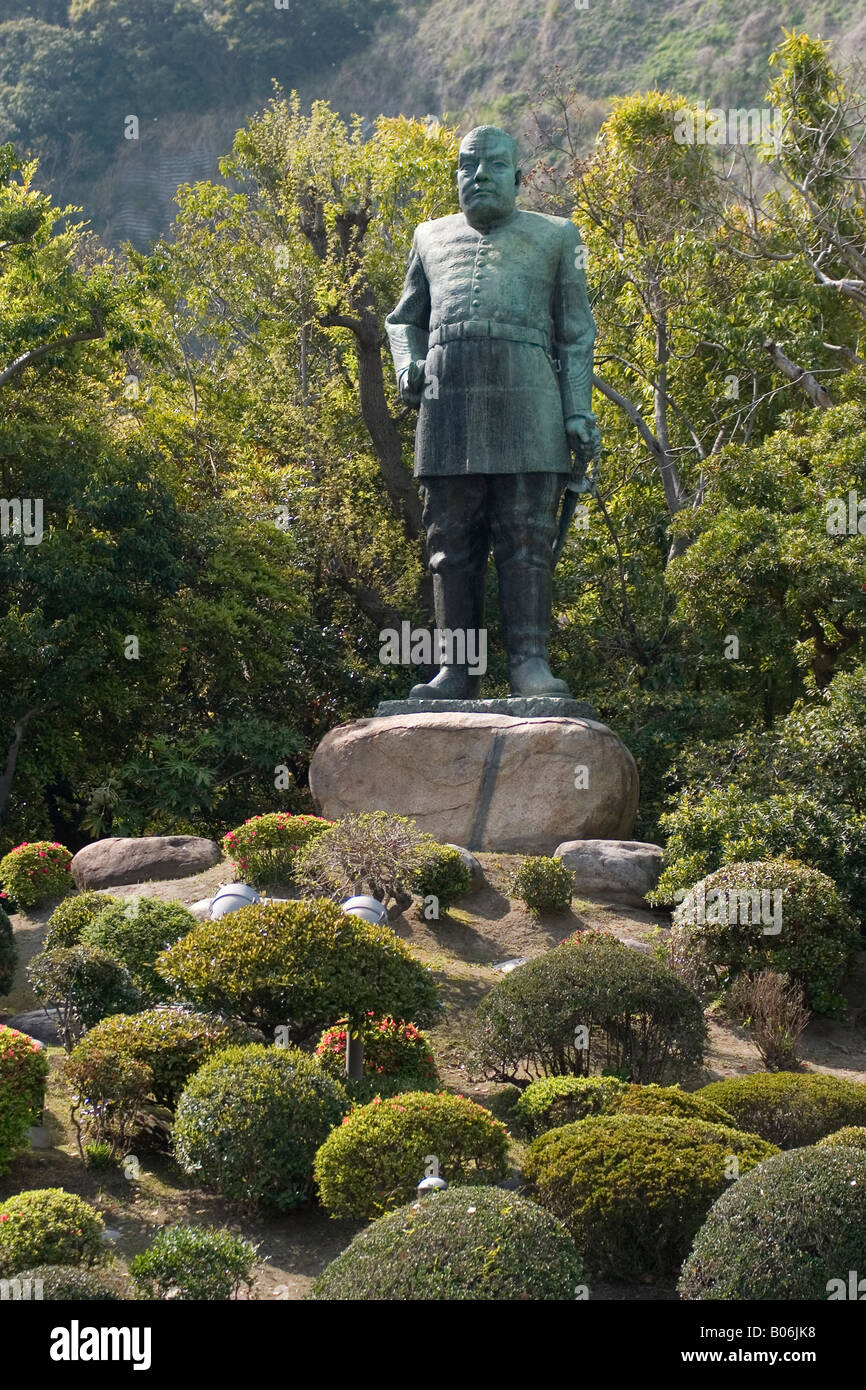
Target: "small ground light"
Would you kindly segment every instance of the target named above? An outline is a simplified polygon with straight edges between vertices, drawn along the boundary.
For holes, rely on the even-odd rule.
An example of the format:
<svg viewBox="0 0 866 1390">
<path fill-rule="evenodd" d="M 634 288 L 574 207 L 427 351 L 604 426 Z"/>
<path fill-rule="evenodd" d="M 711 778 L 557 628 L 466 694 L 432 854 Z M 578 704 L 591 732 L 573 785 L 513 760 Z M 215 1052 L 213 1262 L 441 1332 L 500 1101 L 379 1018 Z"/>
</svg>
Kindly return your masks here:
<svg viewBox="0 0 866 1390">
<path fill-rule="evenodd" d="M 232 883 L 221 887 L 211 902 L 210 920 L 218 920 L 232 912 L 261 901 L 260 896 L 256 890 L 248 884 L 240 883 Z"/>
<path fill-rule="evenodd" d="M 448 1186 L 448 1182 L 440 1177 L 430 1177 L 426 1177 L 417 1185 L 417 1192 L 422 1196 L 432 1191 L 446 1190 Z"/>
<path fill-rule="evenodd" d="M 358 916 L 371 923 L 379 925 L 386 925 L 389 919 L 385 906 L 378 900 L 370 896 L 354 896 L 342 904 L 342 911 L 349 914 Z"/>
</svg>

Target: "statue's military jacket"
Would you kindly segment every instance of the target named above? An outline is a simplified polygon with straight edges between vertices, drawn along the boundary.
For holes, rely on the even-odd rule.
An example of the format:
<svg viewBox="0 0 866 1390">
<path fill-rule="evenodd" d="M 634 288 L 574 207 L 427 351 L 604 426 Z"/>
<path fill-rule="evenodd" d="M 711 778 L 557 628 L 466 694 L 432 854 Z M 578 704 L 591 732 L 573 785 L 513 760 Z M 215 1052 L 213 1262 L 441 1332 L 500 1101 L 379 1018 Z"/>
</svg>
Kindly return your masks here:
<svg viewBox="0 0 866 1390">
<path fill-rule="evenodd" d="M 398 379 L 410 362 L 425 359 L 425 383 L 415 440 L 415 476 L 548 471 L 567 473 L 572 468 L 564 421 L 590 411 L 594 323 L 587 297 L 583 247 L 575 225 L 566 219 L 516 209 L 508 219 L 487 231 L 474 230 L 462 213 L 421 223 L 416 230 L 402 298 L 385 322 Z"/>
</svg>

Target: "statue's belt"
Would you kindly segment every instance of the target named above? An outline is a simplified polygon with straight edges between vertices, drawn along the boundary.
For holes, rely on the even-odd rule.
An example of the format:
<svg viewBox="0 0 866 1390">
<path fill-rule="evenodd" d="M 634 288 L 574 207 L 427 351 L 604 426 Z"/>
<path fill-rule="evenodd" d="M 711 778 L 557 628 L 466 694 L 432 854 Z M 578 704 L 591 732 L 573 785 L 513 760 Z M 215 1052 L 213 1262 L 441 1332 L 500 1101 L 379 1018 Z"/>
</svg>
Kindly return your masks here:
<svg viewBox="0 0 866 1390">
<path fill-rule="evenodd" d="M 550 353 L 550 336 L 543 331 L 526 326 L 488 320 L 466 320 L 455 323 L 446 323 L 430 330 L 428 340 L 428 347 L 464 338 L 474 339 L 493 338 L 504 339 L 541 347 Z"/>
</svg>

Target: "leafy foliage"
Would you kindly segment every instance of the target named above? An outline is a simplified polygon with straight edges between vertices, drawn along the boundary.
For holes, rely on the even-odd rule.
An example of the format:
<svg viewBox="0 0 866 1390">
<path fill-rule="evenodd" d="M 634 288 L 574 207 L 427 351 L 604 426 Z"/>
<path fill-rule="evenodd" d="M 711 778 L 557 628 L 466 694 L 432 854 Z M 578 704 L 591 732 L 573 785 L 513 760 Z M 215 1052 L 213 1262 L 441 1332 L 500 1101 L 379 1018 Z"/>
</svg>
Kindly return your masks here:
<svg viewBox="0 0 866 1390">
<path fill-rule="evenodd" d="M 861 1196 L 866 1177 L 866 1154 L 847 1147 L 836 1149 L 805 1148 L 778 1155 L 732 1184 L 711 1209 L 683 1266 L 679 1287 L 680 1297 L 690 1300 L 751 1300 L 794 1301 L 849 1297 L 849 1271 L 863 1269 L 866 1258 L 866 1215 Z"/>
<path fill-rule="evenodd" d="M 24 909 L 37 906 L 45 900 L 64 895 L 71 887 L 69 868 L 73 855 L 57 842 L 38 841 L 17 846 L 0 860 L 0 882 Z"/>
<path fill-rule="evenodd" d="M 441 1008 L 435 983 L 402 942 L 386 927 L 373 926 L 327 902 L 292 901 L 244 907 L 221 921 L 200 923 L 159 958 L 156 968 L 177 991 L 203 1009 L 234 1016 L 273 1035 L 276 1028 L 286 1027 L 291 1041 L 304 1041 L 342 1014 L 360 1020 L 371 1011 L 387 1010 L 396 1017 L 412 1019 L 422 1026 L 435 1020 Z"/>
<path fill-rule="evenodd" d="M 329 827 L 331 822 L 316 816 L 293 816 L 282 813 L 274 813 L 251 818 L 242 826 L 227 833 L 222 842 L 223 854 L 234 859 L 234 872 L 244 881 L 259 889 L 290 883 L 294 879 L 297 862 L 304 849 Z"/>
<path fill-rule="evenodd" d="M 523 902 L 534 916 L 545 911 L 566 910 L 570 905 L 574 889 L 573 876 L 560 859 L 542 856 L 528 856 L 510 875 L 506 885 L 508 893 Z"/>
<path fill-rule="evenodd" d="M 107 907 L 97 914 L 82 930 L 82 943 L 103 949 L 116 958 L 128 971 L 144 1002 L 152 1003 L 166 998 L 170 992 L 165 981 L 154 968 L 156 957 L 189 932 L 197 924 L 194 915 L 181 902 L 165 902 L 145 897 L 137 897 Z"/>
<path fill-rule="evenodd" d="M 294 1048 L 277 1048 L 255 1044 L 225 1049 L 206 1061 L 187 1084 L 178 1104 L 173 1134 L 174 1152 L 183 1170 L 228 1199 L 283 1211 L 295 1208 L 311 1197 L 313 1159 L 321 1143 L 344 1114 L 348 1104 L 343 1088 L 324 1072 L 316 1060 Z"/>
<path fill-rule="evenodd" d="M 94 1025 L 77 1044 L 71 1056 L 72 1061 L 85 1060 L 93 1049 L 121 1060 L 128 1059 L 145 1064 L 153 1075 L 150 1090 L 157 1103 L 174 1108 L 186 1082 L 208 1057 L 226 1047 L 253 1041 L 252 1033 L 244 1025 L 214 1016 L 194 1012 L 178 1006 L 149 1009 L 134 1015 L 116 1014 Z"/>
<path fill-rule="evenodd" d="M 543 1078 L 530 1084 L 522 1094 L 515 1108 L 515 1117 L 530 1137 L 596 1115 L 627 1114 L 669 1115 L 676 1118 L 697 1119 L 736 1128 L 736 1124 L 727 1112 L 701 1095 L 685 1092 L 674 1086 L 628 1084 L 614 1077 L 593 1077 L 560 1076 Z"/>
<path fill-rule="evenodd" d="M 46 1051 L 33 1039 L 17 1030 L 0 1025 L 0 1175 L 8 1170 L 12 1159 L 24 1148 L 28 1127 L 40 1121 L 49 1067 Z"/>
<path fill-rule="evenodd" d="M 0 1203 L 0 1274 L 7 1276 L 40 1264 L 93 1266 L 105 1263 L 108 1257 L 102 1238 L 104 1223 L 98 1212 L 80 1197 L 57 1188 L 27 1190 L 19 1192 Z"/>
<path fill-rule="evenodd" d="M 661 1080 L 667 1072 L 680 1076 L 699 1063 L 703 1055 L 705 1026 L 700 999 L 663 966 L 602 933 L 581 933 L 573 942 L 560 945 L 511 972 L 482 999 L 475 1012 L 471 1030 L 472 1059 L 489 1078 L 526 1085 L 541 1076 L 586 1075 L 594 1069 L 625 1072 L 637 1081 Z"/>
<path fill-rule="evenodd" d="M 523 1171 L 537 1200 L 568 1226 L 594 1277 L 626 1278 L 675 1274 L 714 1201 L 735 1178 L 776 1152 L 775 1147 L 752 1134 L 694 1119 L 628 1114 L 595 1116 L 545 1133 L 531 1143 Z"/>
<path fill-rule="evenodd" d="M 92 946 L 80 945 L 43 952 L 33 958 L 27 970 L 28 979 L 38 999 L 46 1008 L 53 1007 L 58 1010 L 58 1027 L 67 1051 L 81 1031 L 91 1027 L 110 1014 L 132 1012 L 141 1004 L 140 996 L 124 966 L 107 952 Z"/>
<path fill-rule="evenodd" d="M 859 931 L 844 899 L 828 876 L 788 858 L 729 864 L 702 879 L 686 895 L 674 913 L 672 951 L 688 959 L 692 955 L 706 971 L 708 980 L 724 987 L 740 974 L 772 970 L 784 973 L 803 986 L 812 1007 L 820 1013 L 838 1013 L 846 1003 L 838 992 L 859 943 Z"/>
<path fill-rule="evenodd" d="M 316 1154 L 314 1172 L 322 1205 L 336 1218 L 371 1219 L 400 1206 L 412 1196 L 433 1163 L 434 1173 L 452 1184 L 494 1184 L 506 1174 L 508 1138 L 504 1125 L 468 1098 L 443 1093 L 407 1092 L 354 1109 L 330 1134 Z"/>
<path fill-rule="evenodd" d="M 729 1111 L 740 1128 L 760 1135 L 782 1148 L 792 1148 L 813 1143 L 843 1126 L 866 1124 L 866 1084 L 818 1073 L 799 1075 L 785 1072 L 770 1075 L 758 1073 L 711 1083 L 700 1090 L 698 1094 Z"/>
<path fill-rule="evenodd" d="M 174 1225 L 162 1229 L 148 1248 L 130 1261 L 129 1272 L 137 1298 L 155 1300 L 171 1297 L 187 1300 L 213 1301 L 237 1298 L 241 1289 L 251 1290 L 253 1283 L 252 1271 L 257 1247 L 225 1230 L 215 1228 Z"/>
<path fill-rule="evenodd" d="M 409 1301 L 446 1300 L 570 1300 L 583 1276 L 583 1265 L 569 1234 L 559 1222 L 522 1197 L 496 1189 L 459 1186 L 433 1193 L 385 1215 L 363 1230 L 316 1280 L 310 1297 L 317 1300 Z"/>
</svg>

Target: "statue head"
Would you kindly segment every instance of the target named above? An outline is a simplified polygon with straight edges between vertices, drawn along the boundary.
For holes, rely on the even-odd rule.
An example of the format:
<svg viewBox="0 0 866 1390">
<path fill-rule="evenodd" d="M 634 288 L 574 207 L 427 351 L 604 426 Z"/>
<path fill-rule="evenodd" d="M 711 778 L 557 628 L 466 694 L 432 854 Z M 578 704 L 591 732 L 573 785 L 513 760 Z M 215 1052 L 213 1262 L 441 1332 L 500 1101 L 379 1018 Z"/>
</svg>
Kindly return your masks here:
<svg viewBox="0 0 866 1390">
<path fill-rule="evenodd" d="M 457 178 L 460 206 L 470 224 L 481 231 L 507 219 L 514 210 L 521 177 L 516 143 L 508 133 L 494 126 L 484 125 L 473 129 L 462 140 L 459 149 Z"/>
</svg>

